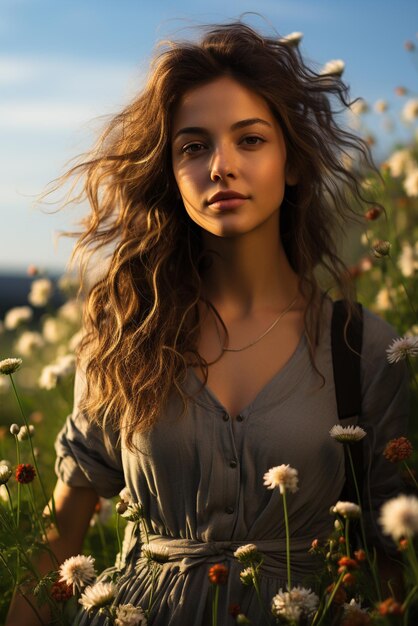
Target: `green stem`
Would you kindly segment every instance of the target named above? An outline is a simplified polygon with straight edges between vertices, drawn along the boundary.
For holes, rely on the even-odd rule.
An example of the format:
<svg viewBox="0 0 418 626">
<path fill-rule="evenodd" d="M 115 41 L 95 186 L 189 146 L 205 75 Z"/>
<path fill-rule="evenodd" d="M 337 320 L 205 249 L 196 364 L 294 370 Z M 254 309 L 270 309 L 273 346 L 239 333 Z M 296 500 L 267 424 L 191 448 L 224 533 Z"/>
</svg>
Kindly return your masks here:
<svg viewBox="0 0 418 626">
<path fill-rule="evenodd" d="M 410 563 L 415 576 L 416 582 L 417 584 L 418 582 L 418 563 L 417 558 L 412 540 L 413 539 L 408 539 L 408 547 L 406 552 L 407 554 L 408 559 Z"/>
<path fill-rule="evenodd" d="M 8 499 L 10 507 L 12 518 L 14 524 L 16 527 L 16 522 L 14 516 L 14 514 L 13 503 L 10 491 L 7 484 L 5 484 L 5 487 L 8 495 Z"/>
<path fill-rule="evenodd" d="M 122 557 L 122 544 L 120 534 L 120 516 L 118 513 L 116 516 L 116 534 L 117 538 L 119 555 L 120 555 L 120 558 L 119 561 Z"/>
<path fill-rule="evenodd" d="M 106 543 L 102 525 L 98 519 L 96 523 L 103 551 L 105 559 L 106 559 L 106 563 L 109 564 L 110 560 L 108 549 Z"/>
<path fill-rule="evenodd" d="M 348 558 L 351 558 L 350 549 L 349 527 L 349 518 L 346 518 L 345 523 L 345 536 L 346 550 L 346 554 Z"/>
<path fill-rule="evenodd" d="M 219 595 L 219 585 L 215 584 L 214 587 L 214 592 L 212 606 L 212 626 L 217 626 L 218 609 Z"/>
<path fill-rule="evenodd" d="M 284 487 L 282 495 L 284 512 L 285 527 L 286 535 L 286 551 L 287 573 L 287 577 L 288 591 L 292 590 L 291 589 L 291 578 L 290 555 L 290 537 L 288 516 L 286 498 L 286 491 Z"/>
<path fill-rule="evenodd" d="M 418 484 L 417 480 L 416 480 L 414 475 L 408 465 L 406 461 L 404 461 L 404 463 L 405 467 L 411 478 L 414 484 L 418 491 Z"/>
<path fill-rule="evenodd" d="M 418 585 L 415 585 L 409 593 L 403 603 L 402 606 L 403 611 L 406 611 L 410 602 L 411 602 L 415 595 L 418 591 Z"/>
<path fill-rule="evenodd" d="M 16 516 L 17 520 L 17 527 L 19 527 L 20 520 L 20 516 L 21 494 L 21 486 L 20 482 L 18 482 L 17 487 L 17 512 Z M 15 435 L 17 462 L 19 466 L 21 462 L 20 453 L 19 441 L 18 440 L 17 435 Z"/>
<path fill-rule="evenodd" d="M 257 597 L 264 619 L 269 626 L 271 622 L 269 616 L 269 615 L 262 599 L 259 585 L 257 569 L 252 562 L 251 567 L 253 575 L 253 582 Z"/>
<path fill-rule="evenodd" d="M 50 507 L 49 500 L 46 493 L 38 466 L 36 456 L 34 452 L 33 444 L 31 435 L 29 433 L 29 424 L 24 412 L 12 375 L 10 373 L 10 377 L 14 392 L 19 406 L 24 423 L 26 427 L 32 454 L 33 461 L 44 498 L 45 504 L 48 508 L 52 517 L 53 513 Z"/>
<path fill-rule="evenodd" d="M 345 571 L 340 574 L 340 575 L 328 600 L 326 604 L 320 619 L 317 625 L 317 626 L 321 625 L 325 617 L 325 616 L 329 609 L 334 598 L 336 593 L 341 585 L 343 577 L 344 577 L 345 573 Z M 315 624 L 317 617 L 320 614 L 317 612 L 314 619 L 312 623 L 312 626 Z"/>
<path fill-rule="evenodd" d="M 369 565 L 372 575 L 376 591 L 379 601 L 382 599 L 379 581 L 376 570 L 375 564 L 372 562 L 368 548 L 365 531 L 363 519 L 363 514 L 362 510 L 361 510 L 359 519 L 362 539 L 364 548 L 366 555 L 367 561 Z M 361 508 L 361 500 L 357 481 L 352 457 L 351 453 L 350 444 L 347 444 L 346 446 L 350 464 L 350 467 L 355 487 L 356 495 L 358 504 Z"/>
</svg>

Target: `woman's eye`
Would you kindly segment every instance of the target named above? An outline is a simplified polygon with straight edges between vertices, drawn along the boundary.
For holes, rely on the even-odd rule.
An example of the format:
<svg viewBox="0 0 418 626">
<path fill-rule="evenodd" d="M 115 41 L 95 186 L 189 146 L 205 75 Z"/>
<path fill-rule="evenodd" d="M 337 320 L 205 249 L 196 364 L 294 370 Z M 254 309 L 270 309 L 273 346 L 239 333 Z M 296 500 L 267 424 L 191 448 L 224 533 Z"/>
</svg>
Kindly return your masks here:
<svg viewBox="0 0 418 626">
<path fill-rule="evenodd" d="M 247 145 L 258 145 L 259 143 L 263 143 L 266 141 L 265 140 L 257 136 L 248 136 L 243 139 L 244 140 L 242 141 L 247 143 Z"/>
<path fill-rule="evenodd" d="M 199 143 L 192 143 L 187 145 L 182 148 L 182 152 L 188 154 L 196 153 L 201 151 L 201 148 L 204 148 L 203 144 Z"/>
</svg>

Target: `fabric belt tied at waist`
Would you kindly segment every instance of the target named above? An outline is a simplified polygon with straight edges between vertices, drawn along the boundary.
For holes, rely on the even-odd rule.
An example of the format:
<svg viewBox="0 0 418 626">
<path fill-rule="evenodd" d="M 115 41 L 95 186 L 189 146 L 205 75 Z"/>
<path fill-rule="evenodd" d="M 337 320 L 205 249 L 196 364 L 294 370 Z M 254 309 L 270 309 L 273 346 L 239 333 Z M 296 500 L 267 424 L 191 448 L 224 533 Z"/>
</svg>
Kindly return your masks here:
<svg viewBox="0 0 418 626">
<path fill-rule="evenodd" d="M 182 573 L 204 562 L 209 563 L 215 563 L 226 558 L 236 560 L 234 553 L 239 547 L 250 544 L 254 544 L 263 557 L 262 571 L 268 575 L 286 578 L 286 552 L 285 539 L 281 540 L 213 541 L 203 542 L 191 539 L 175 538 L 159 535 L 149 534 L 148 539 L 151 548 L 155 546 L 156 550 L 166 548 L 168 555 L 168 562 L 180 561 L 179 566 Z M 311 540 L 307 538 L 292 539 L 291 546 L 291 566 L 295 573 L 306 574 L 307 569 L 315 570 L 315 559 L 311 558 L 308 552 Z"/>
</svg>

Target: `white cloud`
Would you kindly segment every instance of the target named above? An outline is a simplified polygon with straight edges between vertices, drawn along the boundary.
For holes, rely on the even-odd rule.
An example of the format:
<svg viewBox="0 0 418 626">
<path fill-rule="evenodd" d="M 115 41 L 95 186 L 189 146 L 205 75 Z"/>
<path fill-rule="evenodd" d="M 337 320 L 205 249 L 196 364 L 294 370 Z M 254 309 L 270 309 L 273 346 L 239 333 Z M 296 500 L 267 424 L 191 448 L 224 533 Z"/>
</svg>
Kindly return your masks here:
<svg viewBox="0 0 418 626">
<path fill-rule="evenodd" d="M 97 117 L 98 116 L 97 105 L 91 105 L 67 102 L 61 102 L 53 103 L 46 101 L 36 101 L 19 100 L 0 103 L 0 129 L 8 131 L 13 131 L 26 132 L 30 131 L 41 132 L 54 132 L 58 130 L 68 130 L 75 129 Z"/>
</svg>

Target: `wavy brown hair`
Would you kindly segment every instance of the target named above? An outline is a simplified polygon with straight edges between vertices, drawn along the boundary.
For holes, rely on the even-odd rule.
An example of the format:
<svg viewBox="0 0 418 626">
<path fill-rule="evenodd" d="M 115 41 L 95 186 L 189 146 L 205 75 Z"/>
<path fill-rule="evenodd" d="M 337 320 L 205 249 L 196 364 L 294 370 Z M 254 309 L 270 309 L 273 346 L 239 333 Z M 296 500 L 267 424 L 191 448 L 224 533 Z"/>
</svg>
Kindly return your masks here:
<svg viewBox="0 0 418 626">
<path fill-rule="evenodd" d="M 109 123 L 92 152 L 73 167 L 64 178 L 78 175 L 83 182 L 82 192 L 75 199 L 87 198 L 92 212 L 82 221 L 83 231 L 67 235 L 79 236 L 73 256 L 81 253 L 81 278 L 85 282 L 89 256 L 111 246 L 112 251 L 105 274 L 87 290 L 84 313 L 85 336 L 78 353 L 86 362 L 87 389 L 82 406 L 92 421 L 123 433 L 126 446 L 134 450 L 134 433 L 150 428 L 158 418 L 172 391 L 177 389 L 186 407 L 187 396 L 182 386 L 191 356 L 199 364 L 207 381 L 207 364 L 198 353 L 199 321 L 198 307 L 206 259 L 204 255 L 199 229 L 186 213 L 173 176 L 171 158 L 171 135 L 173 114 L 183 95 L 190 89 L 223 76 L 230 76 L 265 99 L 283 131 L 290 163 L 298 173 L 298 185 L 286 188 L 280 219 L 281 236 L 290 264 L 301 279 L 301 289 L 309 303 L 305 316 L 305 326 L 312 351 L 318 335 L 322 291 L 318 280 L 318 269 L 323 269 L 350 304 L 352 296 L 347 270 L 337 251 L 336 232 L 341 226 L 369 201 L 363 195 L 356 172 L 344 166 L 344 156 L 355 154 L 376 172 L 367 144 L 337 123 L 336 116 L 349 106 L 348 89 L 339 76 L 315 72 L 306 65 L 296 47 L 277 38 L 263 36 L 240 21 L 206 27 L 200 41 L 163 42 L 151 65 L 148 80 L 139 96 Z M 341 110 L 332 110 L 333 101 Z"/>
</svg>

